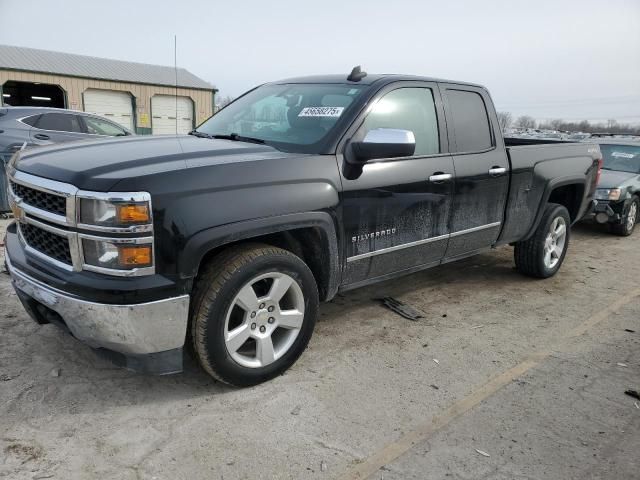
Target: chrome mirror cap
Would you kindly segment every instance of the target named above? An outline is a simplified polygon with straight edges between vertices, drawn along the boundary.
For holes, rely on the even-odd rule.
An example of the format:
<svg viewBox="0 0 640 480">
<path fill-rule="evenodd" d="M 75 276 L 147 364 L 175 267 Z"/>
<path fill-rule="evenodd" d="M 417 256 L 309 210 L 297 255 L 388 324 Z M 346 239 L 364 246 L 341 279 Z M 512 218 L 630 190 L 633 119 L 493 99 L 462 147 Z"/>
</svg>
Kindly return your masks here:
<svg viewBox="0 0 640 480">
<path fill-rule="evenodd" d="M 392 144 L 400 144 L 407 145 L 416 143 L 414 134 L 411 130 L 384 128 L 377 128 L 368 131 L 363 140 L 363 143 Z"/>
</svg>

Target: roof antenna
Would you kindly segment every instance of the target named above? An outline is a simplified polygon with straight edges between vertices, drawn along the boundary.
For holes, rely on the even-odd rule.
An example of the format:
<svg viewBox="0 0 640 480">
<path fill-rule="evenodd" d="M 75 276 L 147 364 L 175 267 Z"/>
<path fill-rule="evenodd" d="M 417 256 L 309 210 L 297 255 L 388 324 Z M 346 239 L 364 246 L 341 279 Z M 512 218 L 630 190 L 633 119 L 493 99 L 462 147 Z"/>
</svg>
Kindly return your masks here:
<svg viewBox="0 0 640 480">
<path fill-rule="evenodd" d="M 174 61 L 175 83 L 175 134 L 178 135 L 178 81 L 177 58 L 177 35 L 174 35 Z"/>
<path fill-rule="evenodd" d="M 361 80 L 365 77 L 367 76 L 367 72 L 362 71 L 360 65 L 358 65 L 353 68 L 347 79 L 349 81 L 357 82 Z"/>
</svg>

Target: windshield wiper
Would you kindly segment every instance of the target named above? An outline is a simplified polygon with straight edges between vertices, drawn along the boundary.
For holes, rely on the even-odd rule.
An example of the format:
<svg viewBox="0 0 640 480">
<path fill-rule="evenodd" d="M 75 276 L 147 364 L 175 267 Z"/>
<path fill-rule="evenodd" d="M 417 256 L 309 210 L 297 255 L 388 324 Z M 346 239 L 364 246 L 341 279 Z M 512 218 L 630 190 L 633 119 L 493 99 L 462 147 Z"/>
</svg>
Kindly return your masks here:
<svg viewBox="0 0 640 480">
<path fill-rule="evenodd" d="M 201 138 L 214 138 L 214 137 L 206 133 L 197 131 L 198 130 L 193 130 L 187 133 L 190 135 L 192 135 Z"/>
<path fill-rule="evenodd" d="M 264 140 L 258 138 L 243 136 L 236 133 L 226 134 L 215 134 L 213 135 L 202 132 L 196 130 L 192 130 L 189 134 L 198 137 L 202 138 L 217 139 L 222 139 L 234 141 L 238 141 L 252 143 L 261 144 L 265 144 Z"/>
<path fill-rule="evenodd" d="M 232 133 L 230 134 L 222 134 L 210 135 L 211 138 L 245 142 L 252 143 L 261 144 L 265 144 L 265 141 L 261 139 L 252 137 L 242 136 L 236 133 Z"/>
</svg>

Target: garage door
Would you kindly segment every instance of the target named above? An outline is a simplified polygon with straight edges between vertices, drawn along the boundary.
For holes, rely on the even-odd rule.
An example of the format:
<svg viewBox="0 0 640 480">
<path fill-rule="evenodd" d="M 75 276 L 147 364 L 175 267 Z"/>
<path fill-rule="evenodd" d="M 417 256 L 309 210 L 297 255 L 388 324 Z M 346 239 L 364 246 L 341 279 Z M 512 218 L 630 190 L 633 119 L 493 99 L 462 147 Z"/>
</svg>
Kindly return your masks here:
<svg viewBox="0 0 640 480">
<path fill-rule="evenodd" d="M 177 113 L 176 110 L 176 97 L 169 95 L 154 95 L 151 100 L 152 124 L 152 134 L 176 134 L 176 121 L 177 123 L 177 133 L 181 134 L 185 134 L 192 130 L 194 125 L 193 120 L 193 104 L 191 98 L 180 96 L 177 97 Z"/>
<path fill-rule="evenodd" d="M 131 95 L 125 92 L 120 92 L 107 90 L 89 89 L 84 92 L 84 111 L 103 116 L 119 124 L 134 132 L 133 117 L 133 108 Z"/>
</svg>

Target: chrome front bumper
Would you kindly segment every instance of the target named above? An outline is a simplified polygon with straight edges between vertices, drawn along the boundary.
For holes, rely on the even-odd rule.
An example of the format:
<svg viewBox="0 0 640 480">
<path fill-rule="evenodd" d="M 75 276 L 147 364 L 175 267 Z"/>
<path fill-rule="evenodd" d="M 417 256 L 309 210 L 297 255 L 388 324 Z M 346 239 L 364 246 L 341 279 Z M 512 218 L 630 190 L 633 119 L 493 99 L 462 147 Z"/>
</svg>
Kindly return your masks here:
<svg viewBox="0 0 640 480">
<path fill-rule="evenodd" d="M 20 296 L 24 295 L 58 314 L 64 324 L 76 338 L 94 348 L 101 348 L 128 356 L 136 356 L 160 353 L 183 348 L 185 340 L 189 309 L 189 294 L 152 302 L 127 305 L 115 305 L 90 302 L 52 288 L 26 274 L 11 265 L 9 254 L 5 259 L 15 289 Z"/>
</svg>

